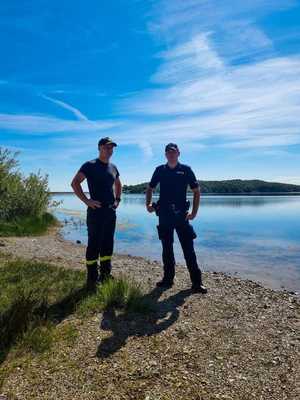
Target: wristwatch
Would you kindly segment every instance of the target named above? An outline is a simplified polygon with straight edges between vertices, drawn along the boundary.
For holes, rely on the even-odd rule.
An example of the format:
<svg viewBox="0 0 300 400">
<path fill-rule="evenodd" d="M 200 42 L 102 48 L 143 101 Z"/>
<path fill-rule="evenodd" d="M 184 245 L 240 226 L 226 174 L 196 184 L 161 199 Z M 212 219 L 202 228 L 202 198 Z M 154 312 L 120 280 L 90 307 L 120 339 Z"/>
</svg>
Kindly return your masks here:
<svg viewBox="0 0 300 400">
<path fill-rule="evenodd" d="M 117 197 L 115 200 L 119 202 L 121 202 L 121 198 Z"/>
</svg>

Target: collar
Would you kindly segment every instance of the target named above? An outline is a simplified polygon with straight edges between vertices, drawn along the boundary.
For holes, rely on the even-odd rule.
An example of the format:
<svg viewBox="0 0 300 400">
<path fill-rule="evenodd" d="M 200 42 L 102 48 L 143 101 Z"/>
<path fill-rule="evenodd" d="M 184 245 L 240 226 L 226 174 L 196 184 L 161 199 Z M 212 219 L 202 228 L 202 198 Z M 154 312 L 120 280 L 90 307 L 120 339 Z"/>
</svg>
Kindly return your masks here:
<svg viewBox="0 0 300 400">
<path fill-rule="evenodd" d="M 97 157 L 97 161 L 100 165 L 104 166 L 108 166 L 110 164 L 108 163 L 110 162 L 106 163 L 102 161 L 98 158 Z"/>
<path fill-rule="evenodd" d="M 179 162 L 178 162 L 176 166 L 173 168 L 171 168 L 168 164 L 167 162 L 166 164 L 166 168 L 171 171 L 175 171 L 179 169 L 181 165 Z"/>
</svg>

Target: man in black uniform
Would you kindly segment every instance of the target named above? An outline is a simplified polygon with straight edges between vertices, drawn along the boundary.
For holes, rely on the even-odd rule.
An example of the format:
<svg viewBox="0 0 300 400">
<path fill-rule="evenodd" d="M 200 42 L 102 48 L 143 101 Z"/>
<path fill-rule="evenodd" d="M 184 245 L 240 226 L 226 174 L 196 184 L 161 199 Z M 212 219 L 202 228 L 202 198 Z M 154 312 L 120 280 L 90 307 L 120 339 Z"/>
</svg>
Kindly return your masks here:
<svg viewBox="0 0 300 400">
<path fill-rule="evenodd" d="M 119 173 L 117 167 L 109 161 L 113 153 L 113 148 L 118 145 L 109 138 L 105 137 L 98 142 L 99 157 L 83 164 L 74 178 L 71 185 L 76 195 L 88 206 L 87 213 L 88 243 L 86 251 L 87 281 L 87 288 L 91 290 L 95 290 L 97 281 L 101 282 L 110 277 L 111 269 L 111 260 L 113 252 L 115 226 L 116 224 L 116 210 L 121 200 L 122 186 L 119 177 Z M 85 179 L 87 180 L 90 195 L 90 199 L 86 197 L 81 186 L 81 182 Z M 98 275 L 98 259 L 100 255 L 100 278 Z M 114 194 L 113 187 L 116 189 Z"/>
<path fill-rule="evenodd" d="M 207 293 L 207 289 L 202 285 L 202 275 L 197 263 L 196 255 L 194 249 L 193 239 L 195 239 L 196 235 L 189 221 L 195 218 L 199 207 L 200 197 L 200 192 L 199 185 L 191 168 L 178 162 L 180 153 L 177 145 L 173 143 L 169 143 L 164 150 L 168 163 L 157 167 L 148 186 L 146 194 L 146 205 L 147 209 L 150 213 L 155 211 L 159 217 L 158 234 L 161 241 L 163 250 L 162 255 L 164 271 L 163 279 L 157 283 L 157 286 L 168 288 L 172 286 L 175 274 L 175 260 L 173 248 L 174 236 L 174 229 L 176 230 L 184 255 L 192 283 L 192 292 Z M 189 204 L 186 200 L 187 186 L 189 185 L 193 192 L 193 205 L 191 214 L 188 212 Z M 154 188 L 160 183 L 160 195 L 158 203 L 152 203 L 152 195 Z"/>
</svg>

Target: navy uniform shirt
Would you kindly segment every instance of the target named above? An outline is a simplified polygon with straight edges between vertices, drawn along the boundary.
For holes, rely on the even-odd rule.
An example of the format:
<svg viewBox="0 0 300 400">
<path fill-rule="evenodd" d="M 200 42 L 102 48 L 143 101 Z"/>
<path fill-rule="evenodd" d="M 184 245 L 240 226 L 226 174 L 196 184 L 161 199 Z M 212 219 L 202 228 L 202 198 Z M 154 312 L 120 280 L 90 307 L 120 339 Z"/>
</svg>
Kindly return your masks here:
<svg viewBox="0 0 300 400">
<path fill-rule="evenodd" d="M 87 180 L 90 195 L 91 199 L 96 200 L 102 203 L 102 205 L 110 205 L 114 203 L 115 199 L 113 189 L 114 181 L 119 177 L 119 173 L 117 168 L 114 164 L 110 163 L 105 163 L 103 162 L 98 158 L 87 162 L 82 165 L 79 172 L 83 173 Z"/>
<path fill-rule="evenodd" d="M 186 203 L 186 198 L 187 188 L 188 184 L 192 190 L 200 186 L 199 185 L 194 173 L 190 167 L 186 165 L 178 163 L 175 168 L 170 168 L 167 163 L 156 168 L 153 175 L 149 185 L 153 190 L 160 183 L 160 206 L 162 207 L 167 206 L 171 204 L 175 204 L 179 208 L 184 208 Z"/>
</svg>

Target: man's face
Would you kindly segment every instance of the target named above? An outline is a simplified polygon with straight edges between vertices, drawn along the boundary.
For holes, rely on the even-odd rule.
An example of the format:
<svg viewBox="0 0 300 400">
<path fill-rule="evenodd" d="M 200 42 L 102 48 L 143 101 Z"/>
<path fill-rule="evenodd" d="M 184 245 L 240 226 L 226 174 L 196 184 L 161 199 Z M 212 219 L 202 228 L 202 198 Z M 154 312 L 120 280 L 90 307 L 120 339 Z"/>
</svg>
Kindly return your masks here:
<svg viewBox="0 0 300 400">
<path fill-rule="evenodd" d="M 104 144 L 106 145 L 101 145 L 100 148 L 100 152 L 104 157 L 109 158 L 112 156 L 114 149 L 114 145 L 110 144 Z"/>
<path fill-rule="evenodd" d="M 167 150 L 165 154 L 168 161 L 170 163 L 174 164 L 178 162 L 178 160 L 180 153 L 178 150 Z"/>
</svg>

